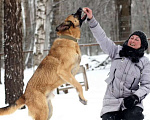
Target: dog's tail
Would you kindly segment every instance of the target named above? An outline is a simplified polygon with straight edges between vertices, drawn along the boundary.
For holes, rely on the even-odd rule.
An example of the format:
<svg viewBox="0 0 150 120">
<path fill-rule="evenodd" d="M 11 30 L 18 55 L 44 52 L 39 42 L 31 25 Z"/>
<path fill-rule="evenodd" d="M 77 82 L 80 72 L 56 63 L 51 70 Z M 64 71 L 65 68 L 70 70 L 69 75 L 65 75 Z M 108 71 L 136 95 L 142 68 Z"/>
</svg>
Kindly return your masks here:
<svg viewBox="0 0 150 120">
<path fill-rule="evenodd" d="M 0 115 L 6 115 L 14 113 L 16 110 L 24 106 L 25 104 L 25 98 L 23 94 L 14 104 L 6 107 L 0 108 Z"/>
</svg>

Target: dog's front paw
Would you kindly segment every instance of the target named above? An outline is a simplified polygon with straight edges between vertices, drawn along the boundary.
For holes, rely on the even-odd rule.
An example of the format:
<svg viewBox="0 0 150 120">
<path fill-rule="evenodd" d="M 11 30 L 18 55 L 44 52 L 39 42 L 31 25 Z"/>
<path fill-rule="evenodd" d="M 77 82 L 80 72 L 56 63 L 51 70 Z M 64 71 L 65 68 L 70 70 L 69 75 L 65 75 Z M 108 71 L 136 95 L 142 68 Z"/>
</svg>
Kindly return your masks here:
<svg viewBox="0 0 150 120">
<path fill-rule="evenodd" d="M 87 105 L 87 101 L 82 99 L 79 97 L 79 100 L 82 104 Z"/>
</svg>

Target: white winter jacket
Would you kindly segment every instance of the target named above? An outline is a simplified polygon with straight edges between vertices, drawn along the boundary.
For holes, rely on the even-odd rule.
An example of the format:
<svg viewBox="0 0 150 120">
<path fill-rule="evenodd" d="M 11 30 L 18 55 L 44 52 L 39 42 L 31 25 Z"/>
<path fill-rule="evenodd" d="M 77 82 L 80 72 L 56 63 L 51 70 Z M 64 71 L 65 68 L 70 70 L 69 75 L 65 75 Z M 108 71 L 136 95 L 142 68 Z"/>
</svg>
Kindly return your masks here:
<svg viewBox="0 0 150 120">
<path fill-rule="evenodd" d="M 140 103 L 136 105 L 142 108 L 143 108 L 142 101 L 145 97 L 150 91 L 150 62 L 148 58 L 144 56 L 142 57 L 138 63 L 134 63 L 129 59 L 124 57 L 120 57 L 119 55 L 119 51 L 123 48 L 121 47 L 123 46 L 117 45 L 111 40 L 107 37 L 104 31 L 94 17 L 89 21 L 89 25 L 93 35 L 99 44 L 102 50 L 109 55 L 112 61 L 110 70 L 110 74 L 108 78 L 106 79 L 107 87 L 105 95 L 103 101 L 103 105 L 102 109 L 101 114 L 102 115 L 108 112 L 117 111 L 126 109 L 123 105 L 123 99 L 133 94 L 135 94 L 139 97 Z"/>
</svg>

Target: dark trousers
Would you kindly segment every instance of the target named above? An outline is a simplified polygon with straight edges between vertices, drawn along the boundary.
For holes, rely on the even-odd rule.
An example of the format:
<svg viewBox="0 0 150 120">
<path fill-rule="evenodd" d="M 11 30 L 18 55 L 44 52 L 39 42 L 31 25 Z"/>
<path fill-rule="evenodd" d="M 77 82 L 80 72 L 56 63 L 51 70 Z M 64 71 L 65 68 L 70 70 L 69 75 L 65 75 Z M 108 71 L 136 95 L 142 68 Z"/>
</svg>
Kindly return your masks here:
<svg viewBox="0 0 150 120">
<path fill-rule="evenodd" d="M 107 114 L 102 115 L 102 120 L 143 120 L 144 119 L 144 115 L 142 114 L 143 110 L 142 108 L 135 106 L 135 107 L 131 109 L 127 109 L 123 111 L 118 111 L 106 113 Z"/>
</svg>

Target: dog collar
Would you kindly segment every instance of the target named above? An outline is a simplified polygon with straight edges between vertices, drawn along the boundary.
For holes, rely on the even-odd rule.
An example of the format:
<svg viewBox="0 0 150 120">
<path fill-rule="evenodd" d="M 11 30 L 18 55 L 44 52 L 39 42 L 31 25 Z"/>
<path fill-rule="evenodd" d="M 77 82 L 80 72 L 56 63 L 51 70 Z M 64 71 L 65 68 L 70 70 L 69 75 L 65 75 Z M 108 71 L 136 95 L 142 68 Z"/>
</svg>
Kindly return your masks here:
<svg viewBox="0 0 150 120">
<path fill-rule="evenodd" d="M 77 39 L 71 36 L 67 35 L 60 35 L 59 38 L 63 38 L 75 41 L 76 42 L 78 42 L 79 39 Z"/>
</svg>

